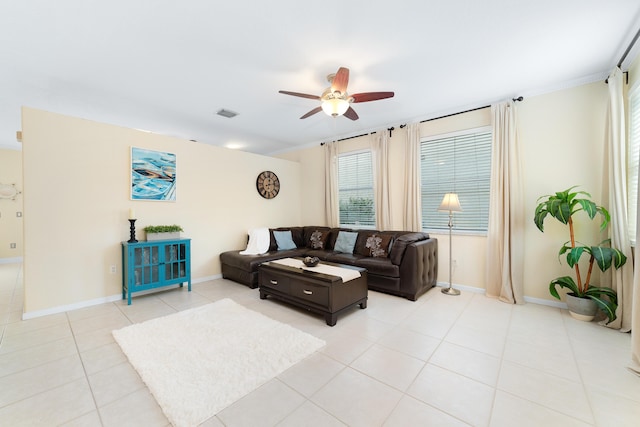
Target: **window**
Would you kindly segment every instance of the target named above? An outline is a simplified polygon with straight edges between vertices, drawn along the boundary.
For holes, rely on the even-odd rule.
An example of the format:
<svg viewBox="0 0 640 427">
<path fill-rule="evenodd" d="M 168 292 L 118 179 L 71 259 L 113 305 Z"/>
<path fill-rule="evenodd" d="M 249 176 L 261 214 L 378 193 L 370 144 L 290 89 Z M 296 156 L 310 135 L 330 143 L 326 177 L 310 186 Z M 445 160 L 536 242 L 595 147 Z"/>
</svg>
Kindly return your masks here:
<svg viewBox="0 0 640 427">
<path fill-rule="evenodd" d="M 375 218 L 372 161 L 372 155 L 371 151 L 358 152 L 343 154 L 338 156 L 338 183 L 339 205 L 339 220 L 341 225 L 363 227 L 375 227 Z"/>
<path fill-rule="evenodd" d="M 458 194 L 462 211 L 454 214 L 455 229 L 459 231 L 486 232 L 488 225 L 490 186 L 492 134 L 490 128 L 481 128 L 421 141 L 421 181 L 422 227 L 429 230 L 448 229 L 448 215 L 437 210 L 445 193 L 454 192 Z"/>
<path fill-rule="evenodd" d="M 629 237 L 633 247 L 636 243 L 636 230 L 638 191 L 638 181 L 640 150 L 640 82 L 633 87 L 629 93 L 629 139 L 627 160 L 628 168 L 627 178 L 628 200 L 628 221 Z"/>
</svg>

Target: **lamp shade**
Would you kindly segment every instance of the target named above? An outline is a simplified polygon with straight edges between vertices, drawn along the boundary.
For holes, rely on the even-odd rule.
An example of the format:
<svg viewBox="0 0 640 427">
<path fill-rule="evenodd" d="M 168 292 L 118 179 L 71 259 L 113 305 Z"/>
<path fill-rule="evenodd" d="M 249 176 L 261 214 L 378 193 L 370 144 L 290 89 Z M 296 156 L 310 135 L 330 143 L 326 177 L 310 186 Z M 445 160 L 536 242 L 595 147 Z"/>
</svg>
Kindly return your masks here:
<svg viewBox="0 0 640 427">
<path fill-rule="evenodd" d="M 326 114 L 334 117 L 342 115 L 348 110 L 349 106 L 349 102 L 346 100 L 338 98 L 330 98 L 332 99 L 327 99 L 322 102 L 321 106 L 323 110 Z"/>
<path fill-rule="evenodd" d="M 438 211 L 457 212 L 462 212 L 457 193 L 446 193 L 443 198 L 442 202 L 438 208 Z"/>
</svg>

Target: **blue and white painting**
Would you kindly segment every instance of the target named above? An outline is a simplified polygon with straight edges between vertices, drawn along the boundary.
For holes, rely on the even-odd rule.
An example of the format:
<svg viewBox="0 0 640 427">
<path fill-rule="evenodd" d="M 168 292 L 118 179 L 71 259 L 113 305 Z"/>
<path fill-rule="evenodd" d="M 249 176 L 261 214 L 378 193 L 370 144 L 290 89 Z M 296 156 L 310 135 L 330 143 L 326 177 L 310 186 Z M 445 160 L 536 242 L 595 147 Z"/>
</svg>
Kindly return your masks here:
<svg viewBox="0 0 640 427">
<path fill-rule="evenodd" d="M 131 147 L 131 200 L 139 200 L 176 201 L 176 155 L 170 153 Z"/>
</svg>

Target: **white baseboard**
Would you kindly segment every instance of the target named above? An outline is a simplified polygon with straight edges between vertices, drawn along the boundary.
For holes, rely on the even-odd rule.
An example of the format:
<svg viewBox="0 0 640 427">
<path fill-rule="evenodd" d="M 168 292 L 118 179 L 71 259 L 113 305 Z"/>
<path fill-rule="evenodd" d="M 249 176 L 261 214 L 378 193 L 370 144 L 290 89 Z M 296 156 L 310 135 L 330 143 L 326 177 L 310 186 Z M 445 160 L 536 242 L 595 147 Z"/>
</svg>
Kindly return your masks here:
<svg viewBox="0 0 640 427">
<path fill-rule="evenodd" d="M 112 302 L 122 299 L 122 294 L 116 295 L 90 300 L 62 306 L 52 307 L 47 309 L 28 312 L 22 314 L 22 320 L 26 320 L 34 318 L 52 314 L 56 314 L 88 307 L 105 303 Z"/>
<path fill-rule="evenodd" d="M 459 289 L 457 290 L 463 291 L 480 294 L 484 294 L 486 293 L 485 289 L 481 288 L 474 287 L 466 285 L 452 284 L 452 288 Z M 437 282 L 436 286 L 440 287 L 445 288 L 449 287 L 449 283 L 441 282 Z"/>
<path fill-rule="evenodd" d="M 67 305 L 59 306 L 41 310 L 29 312 L 22 315 L 22 320 L 25 320 L 52 314 L 56 314 L 60 313 L 89 307 L 109 302 L 114 302 L 122 299 L 122 293 L 109 296 Z M 217 279 L 222 278 L 221 274 L 208 276 L 192 279 L 192 284 L 201 283 Z M 152 289 L 136 293 L 136 295 L 142 295 L 156 292 L 159 290 L 165 290 L 172 289 L 171 285 L 158 289 Z M 172 287 L 179 287 L 179 284 Z"/>
<path fill-rule="evenodd" d="M 12 258 L 0 258 L 0 264 L 5 264 L 20 263 L 23 261 L 23 257 L 14 257 Z"/>
<path fill-rule="evenodd" d="M 222 274 L 216 274 L 218 275 L 207 276 L 195 279 L 192 279 L 192 284 L 200 283 L 214 280 L 223 278 L 222 277 Z"/>
<path fill-rule="evenodd" d="M 544 299 L 532 297 L 524 296 L 525 302 L 530 303 L 554 307 L 556 308 L 567 309 L 566 303 Z M 464 285 L 452 284 L 453 288 L 468 292 L 482 294 L 486 294 L 486 289 L 480 288 Z M 445 288 L 449 286 L 449 284 L 444 282 L 437 282 L 437 286 Z"/>
<path fill-rule="evenodd" d="M 525 296 L 524 298 L 526 302 L 528 302 L 536 304 L 549 306 L 563 309 L 567 309 L 567 304 L 559 301 L 554 301 L 543 299 Z"/>
<path fill-rule="evenodd" d="M 72 304 L 54 307 L 43 310 L 29 312 L 22 315 L 22 320 L 26 320 L 47 315 L 60 313 L 89 307 L 109 302 L 114 302 L 122 299 L 122 294 L 118 294 Z M 565 303 L 530 297 L 524 297 L 526 302 L 536 304 L 550 306 L 563 309 L 567 308 Z M 453 284 L 452 287 L 465 292 L 480 294 L 486 294 L 485 289 L 464 285 Z M 192 280 L 192 284 L 202 283 L 222 278 L 221 274 L 201 277 Z M 136 296 L 159 291 L 154 289 L 137 293 Z M 446 288 L 450 284 L 442 282 L 436 282 L 438 287 Z M 0 263 L 4 263 L 9 258 L 0 259 Z M 22 257 L 17 261 L 12 262 L 22 262 Z M 170 287 L 162 288 L 163 289 L 170 289 Z M 177 288 L 179 285 L 175 285 Z"/>
</svg>

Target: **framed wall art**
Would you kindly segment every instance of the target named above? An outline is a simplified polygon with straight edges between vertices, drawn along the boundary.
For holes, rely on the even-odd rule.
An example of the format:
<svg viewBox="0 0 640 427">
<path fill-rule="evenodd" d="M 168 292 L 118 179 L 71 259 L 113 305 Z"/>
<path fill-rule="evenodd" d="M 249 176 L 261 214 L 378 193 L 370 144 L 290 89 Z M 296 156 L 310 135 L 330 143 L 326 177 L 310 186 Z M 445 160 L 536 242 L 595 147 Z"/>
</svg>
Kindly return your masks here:
<svg viewBox="0 0 640 427">
<path fill-rule="evenodd" d="M 176 155 L 171 153 L 131 147 L 131 200 L 176 201 L 177 168 Z"/>
</svg>

